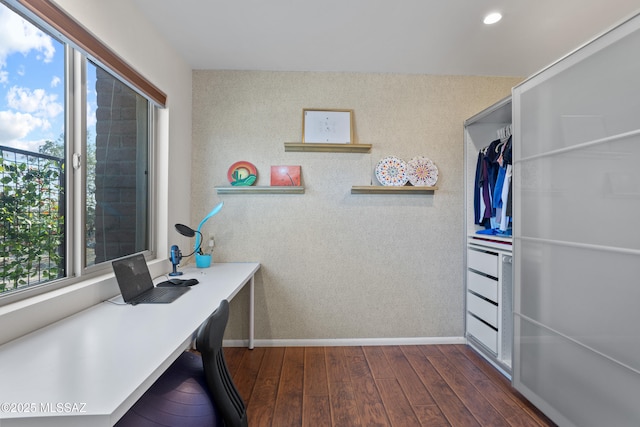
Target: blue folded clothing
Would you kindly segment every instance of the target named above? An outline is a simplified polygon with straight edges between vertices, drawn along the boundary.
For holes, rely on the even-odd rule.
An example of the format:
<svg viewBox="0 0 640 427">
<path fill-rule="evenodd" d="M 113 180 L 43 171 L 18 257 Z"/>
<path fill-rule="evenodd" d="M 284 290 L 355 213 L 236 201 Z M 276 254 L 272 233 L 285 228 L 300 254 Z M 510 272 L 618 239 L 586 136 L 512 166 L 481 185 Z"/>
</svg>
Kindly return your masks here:
<svg viewBox="0 0 640 427">
<path fill-rule="evenodd" d="M 476 234 L 489 235 L 507 236 L 511 236 L 512 234 L 512 229 L 503 230 L 492 228 L 493 229 L 488 229 L 480 230 L 476 231 Z"/>
</svg>

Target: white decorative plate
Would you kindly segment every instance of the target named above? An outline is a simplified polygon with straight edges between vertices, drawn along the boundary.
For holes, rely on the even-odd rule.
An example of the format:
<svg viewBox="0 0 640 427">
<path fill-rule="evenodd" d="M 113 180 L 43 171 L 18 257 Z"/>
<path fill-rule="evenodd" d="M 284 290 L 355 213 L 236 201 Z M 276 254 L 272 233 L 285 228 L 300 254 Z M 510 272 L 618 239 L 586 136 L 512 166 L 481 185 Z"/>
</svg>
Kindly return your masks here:
<svg viewBox="0 0 640 427">
<path fill-rule="evenodd" d="M 409 182 L 414 186 L 427 186 L 431 187 L 436 184 L 438 177 L 438 169 L 432 161 L 425 157 L 419 156 L 411 159 L 407 164 L 407 173 Z"/>
<path fill-rule="evenodd" d="M 408 182 L 407 167 L 406 162 L 394 156 L 388 156 L 379 161 L 375 169 L 375 174 L 378 181 L 384 186 L 403 186 Z"/>
</svg>

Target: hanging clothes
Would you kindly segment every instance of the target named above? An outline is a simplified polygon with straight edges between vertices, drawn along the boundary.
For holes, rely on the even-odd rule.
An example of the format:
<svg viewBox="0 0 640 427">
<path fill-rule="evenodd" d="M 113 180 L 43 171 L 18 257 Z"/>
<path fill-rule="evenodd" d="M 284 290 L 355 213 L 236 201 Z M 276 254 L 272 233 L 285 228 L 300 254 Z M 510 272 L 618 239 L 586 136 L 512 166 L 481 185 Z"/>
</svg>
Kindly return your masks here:
<svg viewBox="0 0 640 427">
<path fill-rule="evenodd" d="M 511 220 L 511 185 L 512 169 L 511 165 L 512 153 L 512 139 L 510 135 L 505 138 L 495 140 L 478 152 L 474 190 L 474 209 L 475 223 L 484 227 L 481 234 L 510 234 Z"/>
<path fill-rule="evenodd" d="M 485 221 L 491 217 L 491 196 L 489 176 L 489 168 L 485 159 L 488 146 L 479 152 L 477 160 L 475 181 L 474 190 L 474 201 L 475 223 L 482 225 Z"/>
</svg>

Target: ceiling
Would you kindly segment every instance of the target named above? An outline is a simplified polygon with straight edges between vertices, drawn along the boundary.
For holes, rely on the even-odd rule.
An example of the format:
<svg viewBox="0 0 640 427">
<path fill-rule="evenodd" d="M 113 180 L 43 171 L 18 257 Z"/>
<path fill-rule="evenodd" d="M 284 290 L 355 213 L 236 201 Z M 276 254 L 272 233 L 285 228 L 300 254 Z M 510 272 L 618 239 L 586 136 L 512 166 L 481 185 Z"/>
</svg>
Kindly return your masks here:
<svg viewBox="0 0 640 427">
<path fill-rule="evenodd" d="M 316 0 L 132 0 L 194 69 L 364 72 L 463 75 L 528 76 L 543 68 L 624 19 L 640 11 L 639 0 Z M 500 11 L 504 18 L 490 27 L 482 23 L 484 15 L 492 11 Z"/>
</svg>

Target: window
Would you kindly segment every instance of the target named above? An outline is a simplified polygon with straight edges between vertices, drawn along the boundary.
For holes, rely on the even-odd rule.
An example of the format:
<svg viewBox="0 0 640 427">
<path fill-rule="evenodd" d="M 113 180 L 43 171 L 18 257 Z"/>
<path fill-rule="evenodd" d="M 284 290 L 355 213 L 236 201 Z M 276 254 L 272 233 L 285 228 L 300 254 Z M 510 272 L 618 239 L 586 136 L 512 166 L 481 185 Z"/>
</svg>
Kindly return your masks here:
<svg viewBox="0 0 640 427">
<path fill-rule="evenodd" d="M 92 62 L 87 62 L 87 132 L 85 156 L 86 169 L 85 232 L 85 266 L 94 265 L 120 257 L 149 249 L 148 227 L 149 173 L 149 102 L 109 73 Z"/>
<path fill-rule="evenodd" d="M 76 278 L 111 267 L 109 261 L 130 254 L 151 250 L 150 227 L 150 180 L 152 121 L 154 104 L 153 99 L 108 68 L 100 65 L 89 52 L 73 49 L 71 43 L 54 38 L 51 34 L 67 34 L 58 27 L 55 32 L 41 29 L 1 2 L 0 4 L 0 298 L 13 294 L 30 295 L 20 291 L 62 286 Z M 80 32 L 98 50 L 103 49 L 107 60 L 111 54 L 100 43 Z M 37 2 L 53 8 L 49 2 Z M 61 14 L 63 23 L 69 18 Z M 83 46 L 74 40 L 73 46 Z"/>
</svg>

